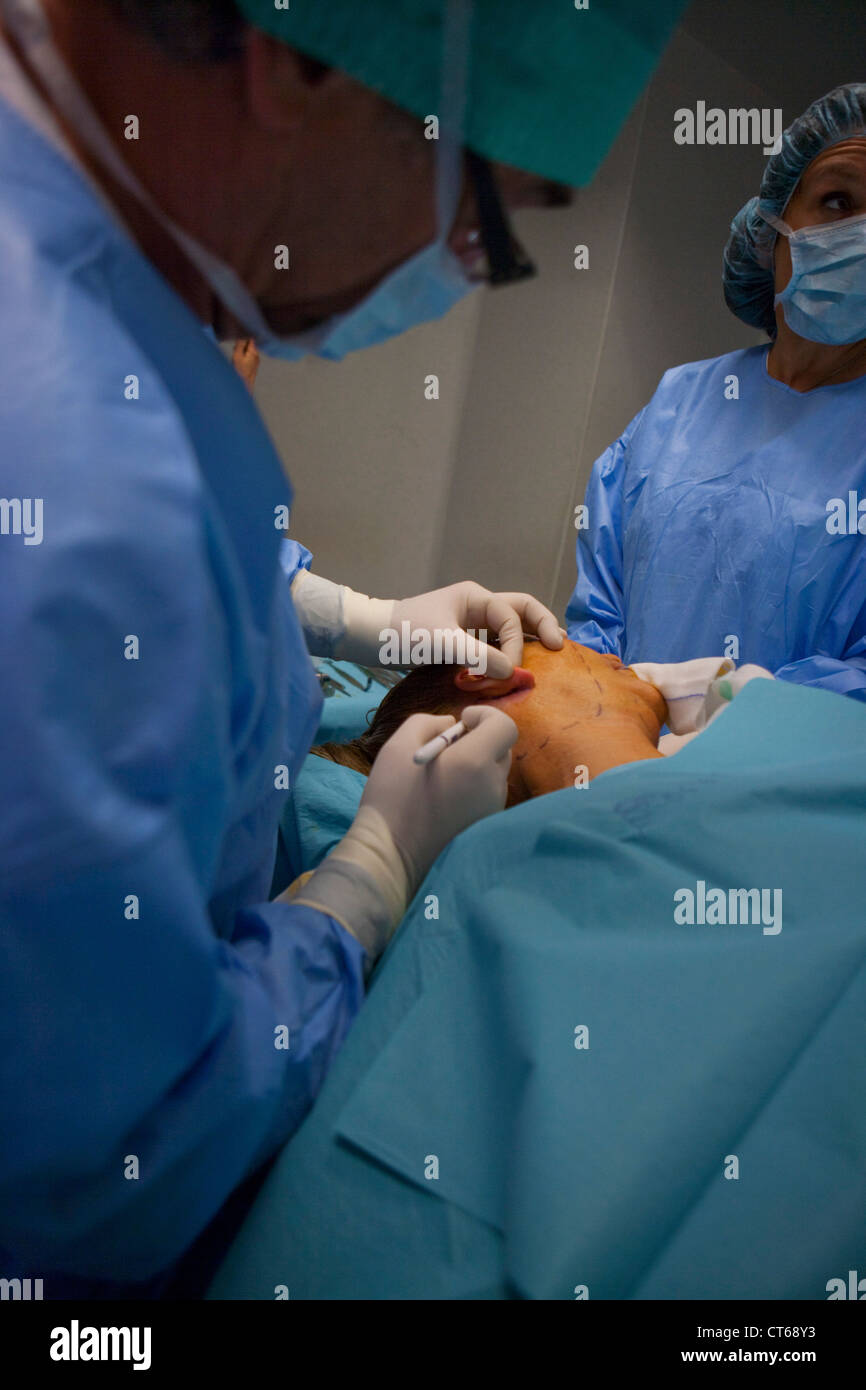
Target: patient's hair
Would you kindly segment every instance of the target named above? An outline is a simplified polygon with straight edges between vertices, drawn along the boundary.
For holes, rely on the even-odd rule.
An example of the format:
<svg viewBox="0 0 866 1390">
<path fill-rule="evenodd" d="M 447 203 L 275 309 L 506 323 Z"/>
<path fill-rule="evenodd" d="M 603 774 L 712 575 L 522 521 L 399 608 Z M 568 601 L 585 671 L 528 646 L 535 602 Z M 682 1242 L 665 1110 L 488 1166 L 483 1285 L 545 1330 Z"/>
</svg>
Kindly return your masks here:
<svg viewBox="0 0 866 1390">
<path fill-rule="evenodd" d="M 431 665 L 414 669 L 390 689 L 377 708 L 367 714 L 371 725 L 364 734 L 345 744 L 331 742 L 312 748 L 314 754 L 349 767 L 367 776 L 382 746 L 407 718 L 416 713 L 437 715 L 451 713 L 460 697 L 453 680 L 461 667 L 457 665 Z"/>
</svg>

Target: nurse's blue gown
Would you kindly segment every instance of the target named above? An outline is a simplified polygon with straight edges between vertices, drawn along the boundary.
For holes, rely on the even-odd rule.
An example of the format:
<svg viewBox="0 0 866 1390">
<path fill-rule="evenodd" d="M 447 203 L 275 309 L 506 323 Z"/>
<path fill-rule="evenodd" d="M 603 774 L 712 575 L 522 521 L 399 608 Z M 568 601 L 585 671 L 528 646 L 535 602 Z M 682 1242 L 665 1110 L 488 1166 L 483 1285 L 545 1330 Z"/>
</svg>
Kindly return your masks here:
<svg viewBox="0 0 866 1390">
<path fill-rule="evenodd" d="M 0 924 L 0 1087 L 4 1117 L 0 1164 L 0 1273 L 42 1276 L 47 1299 L 151 1280 L 171 1266 L 241 1181 L 279 1148 L 305 1115 L 363 999 L 363 949 L 339 923 L 311 909 L 267 902 L 280 808 L 316 730 L 321 695 L 289 597 L 290 574 L 307 559 L 298 547 L 281 571 L 275 509 L 292 498 L 278 458 L 243 384 L 188 310 L 112 219 L 76 168 L 0 100 L 0 494 L 7 499 L 42 499 L 43 538 L 33 544 L 9 522 L 0 538 Z"/>
<path fill-rule="evenodd" d="M 668 370 L 649 403 L 594 466 L 585 499 L 588 525 L 577 534 L 578 581 L 567 609 L 568 635 L 589 647 L 618 654 L 627 665 L 637 661 L 670 662 L 723 653 L 742 663 L 758 663 L 784 679 L 866 699 L 866 504 L 866 446 L 866 377 L 800 394 L 767 374 L 765 347 L 756 347 Z M 846 532 L 836 535 L 833 528 L 833 498 L 844 505 Z"/>
</svg>

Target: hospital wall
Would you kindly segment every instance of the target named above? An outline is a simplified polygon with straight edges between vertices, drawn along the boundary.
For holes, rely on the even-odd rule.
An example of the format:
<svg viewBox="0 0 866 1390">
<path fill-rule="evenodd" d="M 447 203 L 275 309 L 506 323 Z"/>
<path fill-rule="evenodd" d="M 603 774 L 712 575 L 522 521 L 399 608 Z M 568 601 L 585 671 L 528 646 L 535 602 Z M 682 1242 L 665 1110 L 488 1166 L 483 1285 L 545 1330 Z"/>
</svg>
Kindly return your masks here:
<svg viewBox="0 0 866 1390">
<path fill-rule="evenodd" d="M 674 110 L 704 100 L 709 105 L 783 107 L 785 124 L 796 114 L 775 91 L 762 90 L 688 32 L 681 29 L 590 188 L 577 190 L 572 208 L 519 213 L 516 225 L 542 272 L 537 279 L 508 289 L 475 293 L 445 319 L 337 364 L 310 359 L 294 367 L 264 362 L 256 394 L 296 490 L 291 532 L 311 548 L 317 572 L 379 597 L 410 594 L 470 576 L 493 588 L 529 589 L 562 611 L 574 581 L 573 508 L 581 499 L 593 461 L 646 402 L 666 368 L 766 340 L 731 316 L 721 297 L 721 256 L 731 217 L 756 189 L 766 157 L 757 146 L 687 147 L 673 143 Z M 589 269 L 574 269 L 574 247 L 589 247 Z M 439 376 L 439 400 L 425 400 L 425 378 Z"/>
</svg>

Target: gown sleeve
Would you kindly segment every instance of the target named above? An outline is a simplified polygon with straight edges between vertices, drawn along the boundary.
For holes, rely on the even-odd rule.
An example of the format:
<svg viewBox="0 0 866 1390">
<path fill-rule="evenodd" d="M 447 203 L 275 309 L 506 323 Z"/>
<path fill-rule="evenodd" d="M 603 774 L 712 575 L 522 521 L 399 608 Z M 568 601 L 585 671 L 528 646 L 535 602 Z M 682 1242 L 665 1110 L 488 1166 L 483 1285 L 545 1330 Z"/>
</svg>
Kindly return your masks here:
<svg viewBox="0 0 866 1390">
<path fill-rule="evenodd" d="M 850 696 L 866 703 L 866 635 L 854 643 L 841 659 L 818 655 L 787 663 L 775 672 L 777 678 Z"/>
<path fill-rule="evenodd" d="M 235 1187 L 289 1138 L 305 1116 L 363 1000 L 365 951 L 341 924 L 312 907 L 263 901 L 275 831 L 273 753 L 255 731 L 270 726 L 264 696 L 272 680 L 260 635 L 241 611 L 233 614 L 209 564 L 194 501 L 181 495 L 166 507 L 163 494 L 181 488 L 166 472 L 129 507 L 124 489 L 95 488 L 87 509 L 73 507 L 52 485 L 44 545 L 4 547 L 0 601 L 0 753 L 4 785 L 0 805 L 0 1090 L 4 1097 L 4 1142 L 0 1147 L 0 1248 L 25 1269 L 95 1279 L 142 1281 L 170 1267 L 209 1222 Z"/>
<path fill-rule="evenodd" d="M 600 652 L 610 652 L 622 657 L 626 639 L 623 588 L 623 488 L 631 439 L 643 415 L 642 410 L 629 425 L 625 432 L 594 464 L 584 500 L 588 525 L 578 530 L 577 553 L 577 583 L 566 610 L 566 622 L 569 638 Z"/>
</svg>

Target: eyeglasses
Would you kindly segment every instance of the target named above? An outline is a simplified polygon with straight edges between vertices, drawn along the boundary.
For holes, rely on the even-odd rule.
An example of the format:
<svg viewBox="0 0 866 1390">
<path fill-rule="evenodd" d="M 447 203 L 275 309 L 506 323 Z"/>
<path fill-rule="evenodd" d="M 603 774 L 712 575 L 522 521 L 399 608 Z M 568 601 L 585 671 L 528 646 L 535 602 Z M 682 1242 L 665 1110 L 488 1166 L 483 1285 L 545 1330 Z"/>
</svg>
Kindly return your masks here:
<svg viewBox="0 0 866 1390">
<path fill-rule="evenodd" d="M 492 286 L 501 286 L 529 278 L 537 273 L 535 265 L 527 256 L 514 235 L 489 160 L 467 148 L 465 155 L 468 173 L 473 185 L 479 218 L 481 237 L 488 262 L 487 274 L 483 278 Z"/>
</svg>

